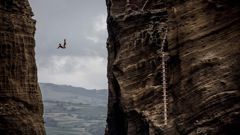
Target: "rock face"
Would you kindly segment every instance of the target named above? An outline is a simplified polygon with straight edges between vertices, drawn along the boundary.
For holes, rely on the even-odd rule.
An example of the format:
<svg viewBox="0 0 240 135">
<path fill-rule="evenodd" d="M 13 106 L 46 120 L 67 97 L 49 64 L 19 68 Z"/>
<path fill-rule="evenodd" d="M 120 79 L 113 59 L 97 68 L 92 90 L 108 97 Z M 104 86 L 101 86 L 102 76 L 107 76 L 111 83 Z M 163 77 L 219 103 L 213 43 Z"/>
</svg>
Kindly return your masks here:
<svg viewBox="0 0 240 135">
<path fill-rule="evenodd" d="M 35 60 L 35 51 L 34 53 L 35 43 L 34 37 L 35 29 L 35 20 L 32 19 L 33 14 L 27 0 L 1 0 L 0 3 L 0 71 L 0 135 L 45 135 L 42 116 L 43 112 L 43 107 L 40 90 L 37 79 L 37 70 Z"/>
<path fill-rule="evenodd" d="M 109 55 L 108 60 L 109 95 L 108 112 L 106 135 L 236 135 L 240 134 L 240 46 L 239 42 L 240 36 L 240 6 L 238 0 L 178 0 L 174 1 L 170 0 L 143 0 L 106 0 L 108 9 L 108 28 L 109 36 L 107 46 Z M 167 83 L 168 87 L 167 92 L 167 125 L 164 125 L 163 84 L 162 79 L 164 75 L 162 72 L 162 60 L 160 51 L 166 29 L 168 29 L 167 47 L 163 48 L 169 56 L 166 62 L 167 66 Z"/>
</svg>

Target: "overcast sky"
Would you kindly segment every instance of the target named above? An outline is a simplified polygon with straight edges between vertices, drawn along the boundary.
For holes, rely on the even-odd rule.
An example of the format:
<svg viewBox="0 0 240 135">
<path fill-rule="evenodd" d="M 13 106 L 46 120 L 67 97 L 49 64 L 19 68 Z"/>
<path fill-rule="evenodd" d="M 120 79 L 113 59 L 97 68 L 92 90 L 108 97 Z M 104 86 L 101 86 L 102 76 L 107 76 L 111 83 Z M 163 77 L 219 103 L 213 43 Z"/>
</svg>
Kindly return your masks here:
<svg viewBox="0 0 240 135">
<path fill-rule="evenodd" d="M 106 68 L 107 62 L 106 40 L 107 36 L 106 23 L 106 11 L 105 0 L 29 0 L 35 15 L 33 18 L 37 20 L 36 43 L 36 57 L 37 61 L 39 82 L 43 82 L 79 86 L 92 89 L 98 89 L 107 88 Z M 67 49 L 55 49 L 58 47 L 58 43 L 63 43 L 63 38 L 67 38 Z"/>
</svg>

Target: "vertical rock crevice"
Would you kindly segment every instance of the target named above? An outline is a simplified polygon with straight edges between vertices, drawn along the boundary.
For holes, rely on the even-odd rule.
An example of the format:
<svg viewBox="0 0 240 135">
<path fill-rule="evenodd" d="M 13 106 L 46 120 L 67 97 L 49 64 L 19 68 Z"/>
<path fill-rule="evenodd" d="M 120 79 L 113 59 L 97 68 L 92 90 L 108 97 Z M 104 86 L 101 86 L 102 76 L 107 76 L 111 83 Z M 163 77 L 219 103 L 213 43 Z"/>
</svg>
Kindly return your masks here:
<svg viewBox="0 0 240 135">
<path fill-rule="evenodd" d="M 37 69 L 35 59 L 35 50 L 34 52 L 35 44 L 34 36 L 35 32 L 35 25 L 36 21 L 32 19 L 33 14 L 30 6 L 28 0 L 1 0 L 0 3 L 0 71 L 0 133 L 4 135 L 45 135 L 43 123 L 43 104 L 37 77 Z"/>
</svg>

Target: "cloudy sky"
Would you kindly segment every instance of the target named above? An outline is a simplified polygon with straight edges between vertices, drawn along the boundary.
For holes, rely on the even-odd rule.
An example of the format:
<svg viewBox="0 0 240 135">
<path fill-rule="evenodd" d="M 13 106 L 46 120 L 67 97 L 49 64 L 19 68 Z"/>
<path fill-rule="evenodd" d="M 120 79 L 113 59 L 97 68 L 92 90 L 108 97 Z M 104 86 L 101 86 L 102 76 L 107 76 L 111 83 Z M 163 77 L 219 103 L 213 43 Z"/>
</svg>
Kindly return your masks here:
<svg viewBox="0 0 240 135">
<path fill-rule="evenodd" d="M 36 57 L 37 61 L 39 82 L 43 82 L 79 86 L 92 89 L 98 89 L 107 88 L 106 68 L 107 62 L 106 40 L 107 36 L 106 23 L 106 11 L 105 0 L 29 0 L 35 15 L 33 18 L 37 20 L 36 43 Z M 63 43 L 63 38 L 67 38 L 67 49 L 56 49 L 59 43 Z"/>
</svg>

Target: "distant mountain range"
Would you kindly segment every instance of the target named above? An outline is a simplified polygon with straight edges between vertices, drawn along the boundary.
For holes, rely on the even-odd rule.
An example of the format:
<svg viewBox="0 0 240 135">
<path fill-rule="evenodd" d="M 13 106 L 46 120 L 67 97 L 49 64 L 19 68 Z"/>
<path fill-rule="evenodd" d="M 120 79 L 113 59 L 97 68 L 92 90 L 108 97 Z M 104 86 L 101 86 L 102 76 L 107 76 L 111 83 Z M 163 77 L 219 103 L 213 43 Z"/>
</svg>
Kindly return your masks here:
<svg viewBox="0 0 240 135">
<path fill-rule="evenodd" d="M 105 89 L 97 90 L 87 89 L 80 87 L 75 87 L 68 85 L 59 85 L 48 83 L 40 83 L 40 87 L 42 92 L 44 102 L 45 101 L 58 101 L 76 103 L 80 103 L 93 105 L 100 106 L 98 105 L 105 106 L 107 105 L 108 91 Z"/>
<path fill-rule="evenodd" d="M 80 87 L 74 87 L 67 85 L 59 85 L 48 83 L 40 83 L 40 85 L 43 97 L 44 105 L 44 114 L 45 128 L 48 135 L 103 135 L 105 130 L 106 125 L 107 105 L 107 101 L 108 97 L 107 90 L 90 90 Z"/>
</svg>

